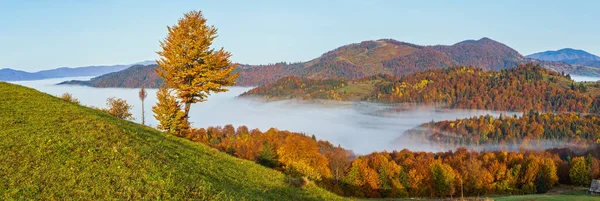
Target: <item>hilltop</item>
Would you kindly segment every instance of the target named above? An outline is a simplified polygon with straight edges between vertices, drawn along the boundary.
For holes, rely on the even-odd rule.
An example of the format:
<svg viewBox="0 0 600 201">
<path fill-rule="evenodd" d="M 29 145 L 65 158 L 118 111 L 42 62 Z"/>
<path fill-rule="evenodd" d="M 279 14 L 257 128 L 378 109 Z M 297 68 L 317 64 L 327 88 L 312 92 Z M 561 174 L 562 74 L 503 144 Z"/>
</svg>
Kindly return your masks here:
<svg viewBox="0 0 600 201">
<path fill-rule="evenodd" d="M 439 68 L 445 68 L 455 66 L 476 66 L 488 70 L 498 70 L 513 67 L 519 64 L 525 58 L 513 49 L 499 42 L 486 38 L 478 40 L 468 40 L 448 46 L 443 45 L 429 46 L 424 46 L 388 39 L 369 41 L 342 46 L 308 62 L 292 64 L 279 63 L 274 65 L 256 66 L 243 66 L 239 68 L 240 75 L 238 79 L 238 85 L 260 85 L 272 82 L 280 78 L 292 75 L 316 79 L 339 78 L 355 79 L 380 74 L 387 74 L 399 76 L 417 72 Z"/>
<path fill-rule="evenodd" d="M 67 81 L 59 83 L 59 85 L 79 85 L 95 87 L 108 87 L 131 88 L 138 88 L 142 87 L 151 88 L 156 88 L 160 86 L 164 83 L 164 80 L 155 73 L 154 69 L 158 67 L 155 63 L 150 65 L 135 65 L 128 68 L 122 71 L 116 72 L 111 73 L 96 77 L 88 81 L 81 81 L 77 80 Z"/>
<path fill-rule="evenodd" d="M 152 128 L 115 118 L 103 112 L 68 102 L 26 87 L 0 82 L 0 167 L 0 198 L 5 199 L 47 199 L 52 200 L 75 199 L 138 199 L 261 200 L 334 200 L 340 198 L 315 186 L 294 187 L 287 183 L 284 174 L 261 166 L 253 162 L 234 158 L 204 145 L 180 138 L 166 135 Z"/>
<path fill-rule="evenodd" d="M 309 61 L 296 63 L 288 63 L 284 62 L 266 65 L 255 65 L 239 64 L 235 72 L 240 73 L 237 82 L 237 86 L 258 86 L 270 83 L 287 76 L 294 76 L 312 79 L 332 79 L 336 78 L 355 79 L 382 74 L 387 74 L 395 76 L 400 76 L 428 70 L 458 66 L 474 66 L 486 70 L 500 70 L 514 67 L 520 64 L 531 63 L 538 64 L 545 68 L 553 71 L 579 75 L 600 76 L 600 69 L 577 65 L 573 65 L 561 62 L 545 61 L 524 57 L 515 50 L 506 45 L 488 38 L 484 38 L 477 40 L 469 40 L 450 45 L 423 46 L 389 39 L 362 42 L 343 46 L 323 54 L 319 57 Z M 149 65 L 144 67 L 135 68 L 105 76 L 95 78 L 90 82 L 67 82 L 63 84 L 79 84 L 97 87 L 116 87 L 137 88 L 141 86 L 155 88 L 159 87 L 162 82 L 161 78 L 155 75 L 153 70 L 156 66 Z"/>
</svg>

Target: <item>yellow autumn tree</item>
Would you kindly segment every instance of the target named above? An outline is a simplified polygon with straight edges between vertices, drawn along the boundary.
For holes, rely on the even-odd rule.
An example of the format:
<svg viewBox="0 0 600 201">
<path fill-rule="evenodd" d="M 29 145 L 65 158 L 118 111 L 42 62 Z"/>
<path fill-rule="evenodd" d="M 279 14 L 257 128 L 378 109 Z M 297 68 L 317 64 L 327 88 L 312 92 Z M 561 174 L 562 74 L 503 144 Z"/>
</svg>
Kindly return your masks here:
<svg viewBox="0 0 600 201">
<path fill-rule="evenodd" d="M 134 118 L 131 113 L 130 111 L 133 107 L 134 106 L 128 104 L 124 99 L 113 97 L 108 97 L 106 101 L 107 108 L 102 110 L 111 115 L 121 119 L 130 120 L 134 120 Z"/>
<path fill-rule="evenodd" d="M 234 85 L 237 74 L 232 73 L 237 65 L 231 63 L 229 59 L 231 54 L 222 49 L 216 50 L 211 47 L 213 41 L 217 36 L 217 29 L 213 26 L 206 25 L 206 20 L 200 11 L 192 11 L 187 13 L 180 19 L 176 25 L 168 28 L 168 36 L 160 43 L 162 51 L 157 52 L 161 58 L 157 62 L 159 67 L 155 70 L 158 75 L 164 79 L 167 87 L 174 90 L 174 93 L 183 106 L 183 119 L 188 119 L 189 112 L 191 104 L 205 101 L 208 96 L 212 93 L 226 92 L 228 89 L 223 87 Z"/>
<path fill-rule="evenodd" d="M 319 147 L 316 141 L 313 140 L 300 135 L 290 135 L 286 136 L 283 144 L 278 148 L 277 153 L 279 157 L 279 162 L 282 164 L 284 171 L 292 175 L 299 176 L 305 176 L 310 179 L 318 181 L 324 178 L 331 179 L 331 173 L 327 165 L 329 164 L 328 159 L 319 153 Z"/>
<path fill-rule="evenodd" d="M 170 134 L 179 135 L 185 130 L 189 128 L 189 124 L 187 122 L 184 118 L 184 114 L 181 110 L 181 106 L 175 97 L 171 95 L 169 89 L 163 87 L 158 90 L 157 95 L 157 104 L 151 108 L 154 113 L 154 117 L 159 121 L 157 128 L 166 132 Z"/>
</svg>

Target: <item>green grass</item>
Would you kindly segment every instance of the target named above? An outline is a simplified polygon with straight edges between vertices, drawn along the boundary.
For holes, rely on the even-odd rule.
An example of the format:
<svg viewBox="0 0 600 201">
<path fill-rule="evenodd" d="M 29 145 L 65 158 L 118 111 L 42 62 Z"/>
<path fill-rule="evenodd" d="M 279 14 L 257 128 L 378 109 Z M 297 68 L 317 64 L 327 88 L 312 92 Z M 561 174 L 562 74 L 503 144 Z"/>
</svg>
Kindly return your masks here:
<svg viewBox="0 0 600 201">
<path fill-rule="evenodd" d="M 40 199 L 47 200 L 82 199 L 86 200 L 109 199 L 169 199 L 230 200 L 336 200 L 341 198 L 313 185 L 307 185 L 301 188 L 292 186 L 287 182 L 284 174 L 261 166 L 250 161 L 237 159 L 198 143 L 175 137 L 166 135 L 152 128 L 115 118 L 99 111 L 65 101 L 29 88 L 0 82 L 0 199 L 5 200 Z"/>
<path fill-rule="evenodd" d="M 583 193 L 573 194 L 538 194 L 532 195 L 514 196 L 500 197 L 492 198 L 493 200 L 498 201 L 598 201 L 600 200 L 600 196 L 598 196 L 588 195 L 582 192 Z"/>
<path fill-rule="evenodd" d="M 348 100 L 360 100 L 361 98 L 366 96 L 370 94 L 374 91 L 376 84 L 377 84 L 383 80 L 377 79 L 375 80 L 371 80 L 356 82 L 349 82 L 347 86 L 342 87 L 338 89 L 337 90 L 338 93 L 347 93 L 349 96 Z"/>
</svg>

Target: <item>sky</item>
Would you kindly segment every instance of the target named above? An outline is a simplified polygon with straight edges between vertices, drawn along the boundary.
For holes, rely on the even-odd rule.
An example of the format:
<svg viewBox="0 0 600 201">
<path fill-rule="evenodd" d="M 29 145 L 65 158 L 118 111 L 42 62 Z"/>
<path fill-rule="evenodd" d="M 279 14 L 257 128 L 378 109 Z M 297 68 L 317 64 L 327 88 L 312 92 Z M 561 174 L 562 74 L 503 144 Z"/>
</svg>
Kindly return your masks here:
<svg viewBox="0 0 600 201">
<path fill-rule="evenodd" d="M 266 64 L 284 61 L 289 62 L 307 61 L 343 45 L 369 40 L 389 38 L 421 45 L 450 45 L 464 40 L 488 37 L 503 43 L 526 55 L 537 52 L 567 48 L 582 49 L 600 56 L 600 27 L 597 21 L 600 17 L 600 1 L 563 1 L 545 0 L 517 1 L 513 0 L 497 1 L 471 1 L 467 0 L 445 1 L 386 1 L 382 0 L 358 1 L 309 1 L 230 1 L 226 0 L 164 1 L 140 0 L 40 1 L 0 0 L 0 68 L 12 68 L 31 72 L 50 68 L 102 65 L 129 64 L 158 58 L 159 43 L 166 35 L 168 26 L 173 26 L 187 11 L 201 10 L 210 24 L 218 28 L 218 37 L 212 45 L 216 48 L 222 47 L 231 52 L 233 62 L 249 64 Z"/>
</svg>

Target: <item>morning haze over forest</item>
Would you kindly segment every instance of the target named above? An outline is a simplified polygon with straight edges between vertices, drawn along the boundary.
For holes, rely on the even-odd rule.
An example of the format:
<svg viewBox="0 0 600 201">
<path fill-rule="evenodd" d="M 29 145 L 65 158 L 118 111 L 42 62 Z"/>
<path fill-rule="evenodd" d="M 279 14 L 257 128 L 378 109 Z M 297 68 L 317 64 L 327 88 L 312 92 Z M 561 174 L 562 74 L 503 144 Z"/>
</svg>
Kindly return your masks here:
<svg viewBox="0 0 600 201">
<path fill-rule="evenodd" d="M 130 200 L 153 199 L 178 200 L 532 200 L 600 200 L 600 68 L 599 27 L 594 26 L 600 4 L 594 1 L 501 2 L 317 1 L 290 2 L 270 1 L 247 2 L 243 1 L 205 2 L 190 1 L 62 2 L 30 2 L 8 1 L 0 4 L 0 44 L 0 156 L 0 198 L 10 200 L 102 200 L 109 199 Z"/>
</svg>

